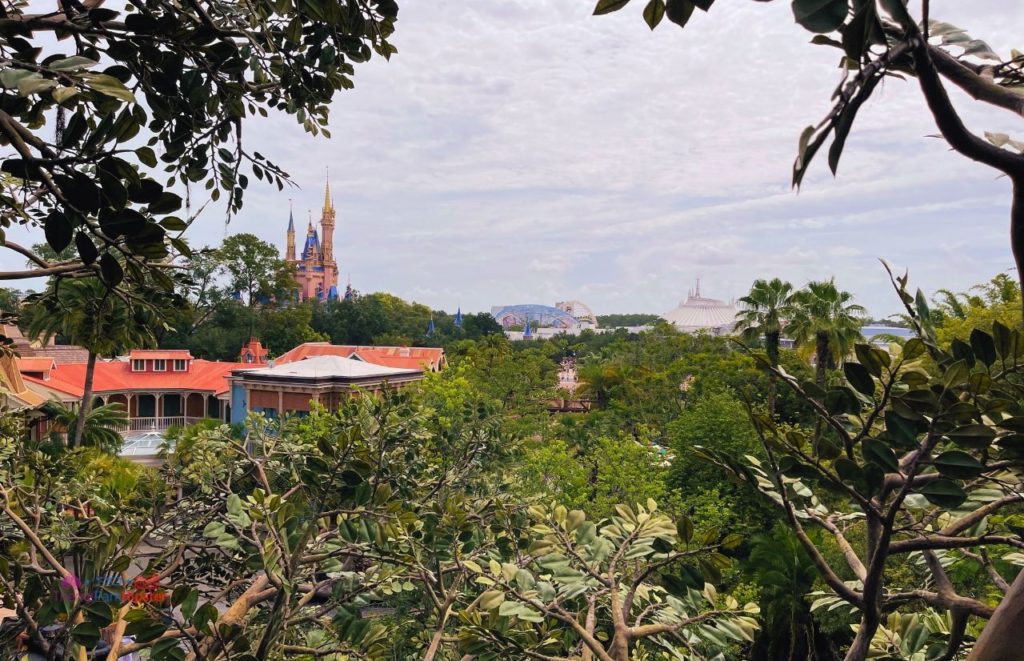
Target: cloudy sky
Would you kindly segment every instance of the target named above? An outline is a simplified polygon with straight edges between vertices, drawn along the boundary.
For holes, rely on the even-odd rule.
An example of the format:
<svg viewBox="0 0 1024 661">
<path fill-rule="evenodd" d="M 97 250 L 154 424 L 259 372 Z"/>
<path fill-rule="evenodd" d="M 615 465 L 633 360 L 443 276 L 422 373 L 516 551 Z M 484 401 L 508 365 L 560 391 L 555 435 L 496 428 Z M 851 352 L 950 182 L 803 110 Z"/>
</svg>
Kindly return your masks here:
<svg viewBox="0 0 1024 661">
<path fill-rule="evenodd" d="M 797 283 L 834 276 L 878 317 L 897 310 L 878 257 L 910 270 L 912 281 L 929 292 L 941 287 L 962 289 L 1013 266 L 1007 243 L 1009 184 L 989 170 L 951 153 L 939 139 L 914 82 L 888 81 L 861 113 L 835 180 L 820 159 L 799 195 L 788 186 L 796 142 L 803 127 L 824 117 L 838 77 L 836 50 L 809 45 L 810 35 L 794 24 L 788 2 L 719 1 L 708 15 L 698 11 L 685 32 L 667 23 L 652 34 L 640 18 L 641 0 L 614 15 L 592 18 L 593 0 L 405 0 L 394 37 L 399 55 L 358 67 L 355 90 L 339 94 L 332 109 L 332 139 L 312 138 L 285 119 L 249 122 L 247 142 L 289 170 L 300 189 L 250 188 L 246 209 L 225 228 L 222 210 L 209 208 L 191 236 L 194 244 L 218 243 L 226 232 L 252 232 L 283 247 L 290 197 L 303 227 L 307 209 L 319 209 L 327 166 L 338 212 L 336 251 L 342 271 L 359 291 L 386 291 L 442 309 L 487 310 L 491 305 L 580 299 L 599 313 L 668 311 L 701 276 L 703 294 L 723 298 L 741 296 L 755 278 L 779 276 Z M 1019 0 L 933 0 L 932 16 L 958 24 L 1005 54 L 1024 32 Z M 962 94 L 955 97 L 972 129 L 1024 133 L 1009 114 L 975 108 Z"/>
</svg>

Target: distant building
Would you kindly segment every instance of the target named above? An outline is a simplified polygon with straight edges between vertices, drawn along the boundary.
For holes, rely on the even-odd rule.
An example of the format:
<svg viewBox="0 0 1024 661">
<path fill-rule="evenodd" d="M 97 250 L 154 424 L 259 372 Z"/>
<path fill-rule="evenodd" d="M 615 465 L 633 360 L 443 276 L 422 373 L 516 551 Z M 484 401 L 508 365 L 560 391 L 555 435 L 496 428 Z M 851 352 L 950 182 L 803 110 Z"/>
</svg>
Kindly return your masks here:
<svg viewBox="0 0 1024 661">
<path fill-rule="evenodd" d="M 263 365 L 267 363 L 267 359 L 269 352 L 256 337 L 251 337 L 248 343 L 242 347 L 239 358 L 239 362 L 248 364 L 259 365 Z"/>
<path fill-rule="evenodd" d="M 231 377 L 232 423 L 243 422 L 248 412 L 261 412 L 271 419 L 287 415 L 302 415 L 308 413 L 316 402 L 330 410 L 336 410 L 344 400 L 359 392 L 379 393 L 388 388 L 400 388 L 423 379 L 424 370 L 382 366 L 359 359 L 330 355 L 317 355 L 303 359 L 250 370 L 236 370 Z"/>
<path fill-rule="evenodd" d="M 57 364 L 87 362 L 88 358 L 88 352 L 85 348 L 74 345 L 61 345 L 55 344 L 52 338 L 47 342 L 31 341 L 25 337 L 17 326 L 12 324 L 2 326 L 2 334 L 12 342 L 12 348 L 19 357 L 48 357 L 54 359 Z"/>
<path fill-rule="evenodd" d="M 701 331 L 706 331 L 716 335 L 726 335 L 733 331 L 736 321 L 737 308 L 734 301 L 727 302 L 722 300 L 703 297 L 700 292 L 700 282 L 698 278 L 695 290 L 688 292 L 687 299 L 681 302 L 678 307 L 662 315 L 664 319 L 675 326 L 678 330 L 689 333 Z"/>
<path fill-rule="evenodd" d="M 296 239 L 293 215 L 290 211 L 285 258 L 286 262 L 295 268 L 295 278 L 299 285 L 298 296 L 299 300 L 335 300 L 339 298 L 338 285 L 339 270 L 333 253 L 333 241 L 335 222 L 335 210 L 328 183 L 325 189 L 324 204 L 321 214 L 322 244 L 320 234 L 315 228 L 310 217 L 301 257 L 296 258 Z"/>
<path fill-rule="evenodd" d="M 130 421 L 124 432 L 163 431 L 172 426 L 184 426 L 208 418 L 226 421 L 230 419 L 230 406 L 228 377 L 233 370 L 253 367 L 248 364 L 195 359 L 188 350 L 134 350 L 129 355 L 110 360 L 97 360 L 93 379 L 94 405 L 121 404 L 127 412 Z M 83 397 L 86 362 L 58 364 L 55 360 L 42 357 L 18 358 L 18 369 L 27 387 L 47 399 L 74 406 Z"/>
<path fill-rule="evenodd" d="M 491 316 L 506 330 L 515 326 L 524 328 L 530 324 L 534 329 L 553 328 L 569 331 L 584 328 L 597 328 L 596 318 L 587 306 L 577 301 L 565 301 L 553 306 L 538 304 L 523 304 L 491 307 Z"/>
</svg>

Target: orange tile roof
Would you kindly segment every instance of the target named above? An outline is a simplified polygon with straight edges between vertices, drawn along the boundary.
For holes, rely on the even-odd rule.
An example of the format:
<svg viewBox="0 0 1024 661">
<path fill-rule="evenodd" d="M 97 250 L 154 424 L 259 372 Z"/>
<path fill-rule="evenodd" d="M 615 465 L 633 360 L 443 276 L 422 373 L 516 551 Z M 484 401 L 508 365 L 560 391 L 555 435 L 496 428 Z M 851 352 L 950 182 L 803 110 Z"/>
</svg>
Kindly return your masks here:
<svg viewBox="0 0 1024 661">
<path fill-rule="evenodd" d="M 191 359 L 193 358 L 189 350 L 185 349 L 179 350 L 145 350 L 135 349 L 130 352 L 129 358 L 133 360 L 144 360 L 163 359 L 167 360 L 180 359 Z"/>
<path fill-rule="evenodd" d="M 0 383 L 7 391 L 6 395 L 8 399 L 13 399 L 15 405 L 19 408 L 37 408 L 47 401 L 45 397 L 27 388 L 15 360 L 9 355 L 1 355 L 0 360 Z"/>
<path fill-rule="evenodd" d="M 335 356 L 347 358 L 355 356 L 368 363 L 390 367 L 416 369 L 427 367 L 431 369 L 439 369 L 444 363 L 444 352 L 443 348 L 420 347 L 335 345 L 325 342 L 309 342 L 300 345 L 274 359 L 274 364 L 278 365 L 297 361 L 316 356 Z"/>
<path fill-rule="evenodd" d="M 230 386 L 227 380 L 231 370 L 253 368 L 251 364 L 194 359 L 188 372 L 133 372 L 129 361 L 106 361 L 96 362 L 93 387 L 96 394 L 132 391 L 168 391 L 181 390 L 204 391 L 217 395 L 227 392 Z M 24 375 L 25 380 L 61 392 L 78 397 L 83 395 L 86 364 L 64 364 L 52 370 L 47 381 L 35 377 Z"/>
<path fill-rule="evenodd" d="M 20 372 L 40 372 L 45 373 L 56 367 L 56 361 L 51 357 L 19 357 L 15 359 L 17 367 Z"/>
</svg>

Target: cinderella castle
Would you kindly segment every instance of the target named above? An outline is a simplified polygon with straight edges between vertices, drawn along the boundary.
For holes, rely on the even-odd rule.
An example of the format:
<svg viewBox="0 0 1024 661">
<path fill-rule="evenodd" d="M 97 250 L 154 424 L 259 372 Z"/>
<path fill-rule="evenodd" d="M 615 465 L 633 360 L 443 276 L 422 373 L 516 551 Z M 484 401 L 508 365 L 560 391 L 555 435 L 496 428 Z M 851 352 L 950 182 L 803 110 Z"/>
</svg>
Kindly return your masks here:
<svg viewBox="0 0 1024 661">
<path fill-rule="evenodd" d="M 305 242 L 300 257 L 296 258 L 296 235 L 293 216 L 290 211 L 285 258 L 287 263 L 295 268 L 296 280 L 299 284 L 298 295 L 299 300 L 335 300 L 339 298 L 338 283 L 339 270 L 334 256 L 333 241 L 335 222 L 335 211 L 328 181 L 325 188 L 324 202 L 320 222 L 323 238 L 321 244 L 321 233 L 315 228 L 310 216 Z M 345 298 L 349 298 L 353 295 L 349 286 L 345 292 Z"/>
</svg>

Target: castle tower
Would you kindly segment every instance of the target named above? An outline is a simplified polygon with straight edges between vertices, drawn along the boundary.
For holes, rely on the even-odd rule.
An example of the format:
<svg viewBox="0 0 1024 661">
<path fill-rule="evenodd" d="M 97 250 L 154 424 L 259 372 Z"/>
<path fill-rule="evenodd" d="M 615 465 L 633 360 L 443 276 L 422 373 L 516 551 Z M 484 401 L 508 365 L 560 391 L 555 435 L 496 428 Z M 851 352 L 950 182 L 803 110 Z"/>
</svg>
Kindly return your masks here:
<svg viewBox="0 0 1024 661">
<path fill-rule="evenodd" d="M 308 214 L 307 235 L 302 257 L 303 261 L 315 262 L 319 262 L 320 250 L 318 234 L 312 222 L 311 211 Z"/>
<path fill-rule="evenodd" d="M 333 238 L 335 222 L 335 211 L 331 197 L 330 190 L 329 181 L 327 181 L 325 189 L 324 205 L 322 211 L 321 222 L 323 233 L 323 237 L 322 252 L 325 265 L 329 265 L 334 262 L 333 249 Z"/>
<path fill-rule="evenodd" d="M 286 261 L 290 262 L 294 262 L 296 258 L 295 230 L 294 226 L 293 213 L 290 206 L 289 217 L 289 223 L 287 233 L 286 255 L 285 256 Z"/>
<path fill-rule="evenodd" d="M 306 238 L 300 255 L 296 255 L 297 249 L 293 214 L 290 209 L 285 259 L 295 270 L 295 277 L 298 284 L 297 300 L 336 300 L 341 296 L 337 286 L 339 270 L 333 254 L 333 237 L 335 221 L 335 212 L 328 182 L 325 190 L 321 221 L 323 239 L 313 222 L 311 210 L 309 213 Z"/>
</svg>

